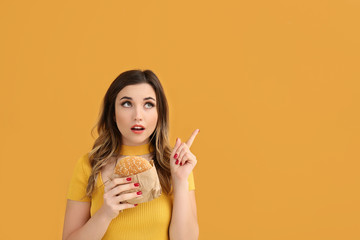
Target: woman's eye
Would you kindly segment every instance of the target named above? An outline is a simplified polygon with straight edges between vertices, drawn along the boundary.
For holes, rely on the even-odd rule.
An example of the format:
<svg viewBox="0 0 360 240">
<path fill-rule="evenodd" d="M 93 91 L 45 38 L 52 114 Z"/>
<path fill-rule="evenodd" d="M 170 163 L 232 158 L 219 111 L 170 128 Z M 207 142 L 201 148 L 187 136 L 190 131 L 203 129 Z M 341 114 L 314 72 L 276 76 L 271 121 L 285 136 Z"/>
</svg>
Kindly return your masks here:
<svg viewBox="0 0 360 240">
<path fill-rule="evenodd" d="M 131 103 L 128 101 L 124 102 L 120 105 L 124 106 L 126 103 Z"/>
<path fill-rule="evenodd" d="M 145 103 L 148 104 L 152 107 L 150 107 L 148 108 L 154 107 L 154 104 L 153 104 L 149 102 Z"/>
<path fill-rule="evenodd" d="M 146 108 L 150 108 L 154 107 L 154 104 L 150 103 L 152 102 L 148 102 L 144 105 L 148 105 L 151 106 Z M 121 104 L 121 105 L 126 107 L 128 107 L 124 105 L 126 104 L 130 104 L 130 105 L 132 104 L 128 101 L 126 101 Z"/>
</svg>

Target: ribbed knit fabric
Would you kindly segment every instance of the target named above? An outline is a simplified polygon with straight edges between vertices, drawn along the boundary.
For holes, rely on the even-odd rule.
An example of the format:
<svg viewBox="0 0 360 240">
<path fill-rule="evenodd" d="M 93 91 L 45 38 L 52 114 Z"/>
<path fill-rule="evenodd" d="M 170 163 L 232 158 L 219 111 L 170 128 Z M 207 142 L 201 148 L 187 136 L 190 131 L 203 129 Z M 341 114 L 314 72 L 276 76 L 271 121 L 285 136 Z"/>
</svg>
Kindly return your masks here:
<svg viewBox="0 0 360 240">
<path fill-rule="evenodd" d="M 160 197 L 149 202 L 141 203 L 134 208 L 126 209 L 113 219 L 104 235 L 103 240 L 151 240 L 169 240 L 168 232 L 172 211 L 173 196 L 168 196 L 163 192 Z M 67 198 L 72 200 L 79 201 L 91 202 L 91 207 L 90 212 L 92 217 L 102 205 L 103 201 L 104 188 L 101 173 L 97 176 L 96 188 L 90 200 L 86 195 L 86 187 L 91 171 L 91 167 L 89 163 L 88 152 L 77 161 L 68 190 Z M 120 158 L 131 155 L 141 156 L 149 160 L 153 159 L 153 148 L 150 143 L 138 146 L 132 146 L 122 145 L 120 153 Z M 193 172 L 191 172 L 188 179 L 189 185 L 189 190 L 194 190 L 195 188 Z"/>
</svg>

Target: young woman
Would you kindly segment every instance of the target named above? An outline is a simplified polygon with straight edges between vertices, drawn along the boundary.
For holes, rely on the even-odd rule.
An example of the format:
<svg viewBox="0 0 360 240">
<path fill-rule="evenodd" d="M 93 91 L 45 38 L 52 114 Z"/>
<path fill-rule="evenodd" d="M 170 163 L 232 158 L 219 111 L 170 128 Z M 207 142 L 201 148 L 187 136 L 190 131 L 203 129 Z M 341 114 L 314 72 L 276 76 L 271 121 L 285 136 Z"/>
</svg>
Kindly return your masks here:
<svg viewBox="0 0 360 240">
<path fill-rule="evenodd" d="M 187 142 L 183 142 L 178 137 L 173 148 L 169 145 L 168 132 L 169 128 L 168 105 L 162 86 L 156 75 L 151 70 L 131 70 L 122 73 L 112 82 L 105 96 L 97 125 L 98 136 L 90 152 L 85 154 L 77 161 L 70 184 L 67 196 L 67 204 L 63 232 L 63 240 L 119 239 L 130 240 L 145 239 L 149 240 L 182 239 L 187 240 L 198 239 L 199 231 L 195 196 L 193 170 L 197 162 L 195 155 L 189 149 L 200 129 L 195 130 Z M 137 204 L 121 203 L 127 200 L 141 197 L 141 186 L 130 178 L 121 178 L 109 179 L 118 160 L 129 155 L 136 155 L 141 156 L 149 160 L 153 159 L 156 167 L 162 189 L 161 196 L 148 202 Z M 127 190 L 134 190 L 129 193 L 122 193 Z"/>
</svg>

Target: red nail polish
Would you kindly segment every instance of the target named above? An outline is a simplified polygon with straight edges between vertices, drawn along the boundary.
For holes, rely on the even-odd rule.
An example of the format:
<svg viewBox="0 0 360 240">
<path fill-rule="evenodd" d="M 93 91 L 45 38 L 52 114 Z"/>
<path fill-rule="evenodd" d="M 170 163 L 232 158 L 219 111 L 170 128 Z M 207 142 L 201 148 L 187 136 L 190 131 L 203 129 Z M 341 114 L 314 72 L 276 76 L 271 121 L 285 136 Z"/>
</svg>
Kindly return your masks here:
<svg viewBox="0 0 360 240">
<path fill-rule="evenodd" d="M 134 204 L 134 206 L 137 206 L 139 204 Z"/>
<path fill-rule="evenodd" d="M 177 165 L 179 162 L 179 160 L 176 160 L 175 164 Z"/>
<path fill-rule="evenodd" d="M 131 178 L 128 178 L 125 180 L 130 181 L 131 181 Z"/>
<path fill-rule="evenodd" d="M 140 184 L 139 183 L 135 183 L 134 186 L 138 187 Z"/>
<path fill-rule="evenodd" d="M 176 159 L 178 155 L 176 153 L 174 156 L 175 160 Z"/>
<path fill-rule="evenodd" d="M 180 164 L 182 167 L 182 162 Z"/>
<path fill-rule="evenodd" d="M 141 195 L 143 193 L 140 191 L 136 193 L 138 194 L 136 195 Z"/>
</svg>

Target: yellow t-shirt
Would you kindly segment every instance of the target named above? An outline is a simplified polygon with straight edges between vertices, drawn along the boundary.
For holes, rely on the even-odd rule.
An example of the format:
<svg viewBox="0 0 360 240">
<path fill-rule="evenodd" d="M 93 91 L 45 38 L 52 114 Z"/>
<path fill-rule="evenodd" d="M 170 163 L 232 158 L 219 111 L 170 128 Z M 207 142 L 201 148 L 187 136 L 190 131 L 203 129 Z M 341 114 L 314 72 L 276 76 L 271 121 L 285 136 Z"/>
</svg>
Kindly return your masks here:
<svg viewBox="0 0 360 240">
<path fill-rule="evenodd" d="M 144 239 L 151 240 L 169 240 L 168 232 L 172 211 L 173 195 L 169 196 L 163 192 L 161 196 L 149 202 L 141 203 L 134 208 L 126 209 L 115 218 L 111 222 L 102 240 L 111 240 L 115 239 L 130 240 Z M 102 181 L 101 172 L 97 177 L 95 188 L 91 199 L 85 196 L 87 183 L 91 172 L 91 167 L 89 162 L 88 153 L 85 153 L 76 163 L 75 167 L 69 187 L 67 195 L 67 199 L 87 202 L 91 202 L 90 213 L 92 217 L 98 209 L 102 206 L 103 202 L 104 187 Z M 120 153 L 122 156 L 135 155 L 141 156 L 151 153 L 153 148 L 149 143 L 138 146 L 129 146 L 123 145 Z M 191 172 L 188 178 L 189 186 L 189 191 L 195 189 L 193 172 Z"/>
</svg>

